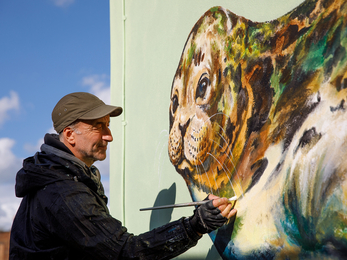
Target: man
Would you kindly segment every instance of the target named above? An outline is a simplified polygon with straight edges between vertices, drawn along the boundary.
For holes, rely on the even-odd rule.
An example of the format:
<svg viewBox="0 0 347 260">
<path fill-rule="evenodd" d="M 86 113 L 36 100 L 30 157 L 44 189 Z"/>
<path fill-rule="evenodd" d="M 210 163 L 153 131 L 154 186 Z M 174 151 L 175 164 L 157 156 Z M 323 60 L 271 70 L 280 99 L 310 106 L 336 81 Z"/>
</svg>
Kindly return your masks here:
<svg viewBox="0 0 347 260">
<path fill-rule="evenodd" d="M 97 168 L 92 165 L 96 160 L 105 160 L 107 146 L 113 139 L 109 126 L 110 117 L 114 117 L 122 114 L 122 108 L 114 106 L 109 106 L 92 94 L 81 92 L 69 94 L 62 98 L 53 109 L 52 116 L 54 127 L 59 135 L 46 134 L 41 150 L 33 156 L 24 160 L 22 169 L 17 173 L 15 190 L 17 196 L 23 198 L 13 223 L 11 232 L 10 249 L 10 259 L 112 259 L 170 259 L 184 252 L 196 244 L 203 234 L 211 231 L 223 225 L 227 220 L 236 214 L 236 210 L 232 209 L 226 198 L 219 198 L 209 194 L 209 202 L 196 208 L 192 216 L 175 221 L 153 230 L 137 236 L 127 232 L 126 228 L 117 220 L 110 215 L 107 206 L 107 201 Z"/>
</svg>

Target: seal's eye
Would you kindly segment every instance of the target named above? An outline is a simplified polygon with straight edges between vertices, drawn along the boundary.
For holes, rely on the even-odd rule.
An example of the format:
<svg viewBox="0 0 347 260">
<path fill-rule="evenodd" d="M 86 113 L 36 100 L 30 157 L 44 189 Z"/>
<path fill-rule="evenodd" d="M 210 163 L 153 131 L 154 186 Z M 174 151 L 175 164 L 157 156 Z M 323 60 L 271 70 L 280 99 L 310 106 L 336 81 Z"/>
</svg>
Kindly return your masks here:
<svg viewBox="0 0 347 260">
<path fill-rule="evenodd" d="M 211 84 L 207 74 L 205 72 L 200 78 L 199 82 L 197 86 L 195 98 L 196 98 L 197 103 L 199 103 L 205 99 L 206 99 L 206 95 L 208 91 L 208 89 L 210 85 Z"/>
<path fill-rule="evenodd" d="M 174 95 L 171 100 L 172 104 L 171 103 L 172 109 L 172 113 L 173 115 L 176 111 L 178 107 L 178 99 L 177 95 Z"/>
</svg>

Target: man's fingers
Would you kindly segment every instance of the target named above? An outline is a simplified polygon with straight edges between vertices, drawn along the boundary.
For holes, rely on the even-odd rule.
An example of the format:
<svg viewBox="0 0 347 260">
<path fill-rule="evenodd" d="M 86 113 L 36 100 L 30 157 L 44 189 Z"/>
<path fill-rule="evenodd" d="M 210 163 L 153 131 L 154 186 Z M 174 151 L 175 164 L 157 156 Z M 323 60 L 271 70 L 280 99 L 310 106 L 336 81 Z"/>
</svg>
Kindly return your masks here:
<svg viewBox="0 0 347 260">
<path fill-rule="evenodd" d="M 218 196 L 211 194 L 209 194 L 208 199 L 212 200 L 220 198 Z"/>
<path fill-rule="evenodd" d="M 213 201 L 213 205 L 214 207 L 218 207 L 223 204 L 229 204 L 228 199 L 226 198 L 217 198 L 219 199 L 214 199 Z"/>
<path fill-rule="evenodd" d="M 230 204 L 228 204 L 222 212 L 221 210 L 221 214 L 223 217 L 227 217 L 232 208 L 232 205 Z"/>
<path fill-rule="evenodd" d="M 211 200 L 213 200 L 213 206 L 218 208 L 221 212 L 220 214 L 228 219 L 236 215 L 237 211 L 236 209 L 233 209 L 233 204 L 235 203 L 230 203 L 228 199 L 224 197 L 222 198 L 219 197 L 212 194 L 210 194 L 208 198 Z"/>
<path fill-rule="evenodd" d="M 225 217 L 229 219 L 232 217 L 236 215 L 237 211 L 236 209 L 232 209 L 229 213 L 228 216 Z"/>
<path fill-rule="evenodd" d="M 237 210 L 232 208 L 232 204 L 229 203 L 225 208 L 220 214 L 224 217 L 227 217 L 225 218 L 229 219 L 234 216 L 237 212 Z"/>
</svg>

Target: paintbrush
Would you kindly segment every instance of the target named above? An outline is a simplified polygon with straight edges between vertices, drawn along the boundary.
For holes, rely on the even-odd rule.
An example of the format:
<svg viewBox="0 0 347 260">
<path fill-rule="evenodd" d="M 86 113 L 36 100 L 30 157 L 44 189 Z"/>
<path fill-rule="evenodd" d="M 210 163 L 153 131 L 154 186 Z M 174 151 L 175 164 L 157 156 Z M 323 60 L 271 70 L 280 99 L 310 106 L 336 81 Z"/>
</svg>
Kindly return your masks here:
<svg viewBox="0 0 347 260">
<path fill-rule="evenodd" d="M 144 208 L 140 209 L 140 211 L 151 210 L 163 209 L 172 208 L 183 207 L 192 206 L 196 206 L 204 204 L 208 202 L 210 200 L 203 200 L 205 201 L 191 202 L 176 204 L 167 205 L 152 207 Z M 229 202 L 236 201 L 237 199 L 237 197 L 235 196 L 230 198 L 229 197 Z"/>
</svg>

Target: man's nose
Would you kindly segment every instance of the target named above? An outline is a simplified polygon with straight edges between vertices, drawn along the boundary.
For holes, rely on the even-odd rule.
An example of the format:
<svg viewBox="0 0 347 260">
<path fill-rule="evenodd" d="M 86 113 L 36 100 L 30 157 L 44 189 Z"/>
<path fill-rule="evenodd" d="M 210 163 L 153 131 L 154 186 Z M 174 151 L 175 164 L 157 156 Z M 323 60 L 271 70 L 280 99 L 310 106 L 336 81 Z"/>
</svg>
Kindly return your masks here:
<svg viewBox="0 0 347 260">
<path fill-rule="evenodd" d="M 102 139 L 106 141 L 111 142 L 113 141 L 113 137 L 110 129 L 108 128 L 107 127 L 104 131 L 103 136 L 102 134 Z"/>
</svg>

